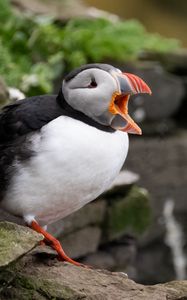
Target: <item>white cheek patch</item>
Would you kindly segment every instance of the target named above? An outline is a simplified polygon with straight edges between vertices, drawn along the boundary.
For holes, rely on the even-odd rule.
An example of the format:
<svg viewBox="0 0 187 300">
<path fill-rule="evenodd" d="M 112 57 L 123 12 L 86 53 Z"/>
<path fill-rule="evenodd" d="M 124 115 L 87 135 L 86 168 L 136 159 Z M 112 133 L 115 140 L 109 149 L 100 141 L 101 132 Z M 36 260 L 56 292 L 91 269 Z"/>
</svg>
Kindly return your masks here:
<svg viewBox="0 0 187 300">
<path fill-rule="evenodd" d="M 103 70 L 98 69 L 90 69 L 83 72 L 86 78 L 95 78 L 97 85 L 95 88 L 82 88 L 80 85 L 80 88 L 71 88 L 72 83 L 67 82 L 63 81 L 63 88 L 62 86 L 64 96 L 69 105 L 73 107 L 74 109 L 82 112 L 92 118 L 95 119 L 99 116 L 108 112 L 108 108 L 113 94 L 119 90 L 118 84 L 116 79 L 109 73 Z M 73 80 L 74 81 L 76 80 L 76 76 Z M 78 82 L 80 79 L 79 75 Z M 81 77 L 83 80 L 83 75 Z M 75 82 L 73 85 L 75 86 Z"/>
</svg>

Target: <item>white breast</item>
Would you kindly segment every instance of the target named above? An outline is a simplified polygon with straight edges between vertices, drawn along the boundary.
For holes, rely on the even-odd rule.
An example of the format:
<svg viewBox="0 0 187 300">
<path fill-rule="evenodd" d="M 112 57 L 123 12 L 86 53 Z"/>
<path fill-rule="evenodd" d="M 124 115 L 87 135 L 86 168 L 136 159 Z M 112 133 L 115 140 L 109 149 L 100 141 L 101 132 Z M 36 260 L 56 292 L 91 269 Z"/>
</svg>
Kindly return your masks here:
<svg viewBox="0 0 187 300">
<path fill-rule="evenodd" d="M 27 163 L 17 164 L 17 173 L 12 180 L 9 190 L 3 202 L 4 207 L 11 212 L 24 217 L 30 215 L 34 217 L 42 224 L 48 224 L 68 215 L 94 199 L 109 187 L 119 172 L 125 160 L 128 150 L 128 138 L 127 134 L 119 131 L 112 133 L 105 132 L 68 117 L 62 116 L 45 125 L 40 132 L 32 135 L 32 144 L 36 154 Z"/>
</svg>

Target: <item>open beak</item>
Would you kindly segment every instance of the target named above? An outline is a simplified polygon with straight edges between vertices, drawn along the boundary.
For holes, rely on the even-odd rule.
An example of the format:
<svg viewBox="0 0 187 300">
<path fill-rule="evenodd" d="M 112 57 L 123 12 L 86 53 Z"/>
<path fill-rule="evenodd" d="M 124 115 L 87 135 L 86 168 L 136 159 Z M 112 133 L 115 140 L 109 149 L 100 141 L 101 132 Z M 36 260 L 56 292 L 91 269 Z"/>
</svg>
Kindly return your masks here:
<svg viewBox="0 0 187 300">
<path fill-rule="evenodd" d="M 128 73 L 114 73 L 115 78 L 116 78 L 119 85 L 119 92 L 114 93 L 111 101 L 109 106 L 109 110 L 112 114 L 116 115 L 120 115 L 126 122 L 126 126 L 122 128 L 118 128 L 118 129 L 129 133 L 142 135 L 142 133 L 141 129 L 128 114 L 128 102 L 131 94 L 132 95 L 142 93 L 146 93 L 151 94 L 151 91 L 147 84 L 140 78 L 138 76 Z"/>
</svg>

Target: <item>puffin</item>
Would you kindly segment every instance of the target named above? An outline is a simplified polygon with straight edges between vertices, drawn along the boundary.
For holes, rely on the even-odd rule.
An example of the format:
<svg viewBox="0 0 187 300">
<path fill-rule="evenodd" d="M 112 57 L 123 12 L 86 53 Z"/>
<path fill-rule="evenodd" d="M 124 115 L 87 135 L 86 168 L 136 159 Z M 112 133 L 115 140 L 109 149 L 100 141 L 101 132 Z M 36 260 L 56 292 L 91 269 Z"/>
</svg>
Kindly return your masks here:
<svg viewBox="0 0 187 300">
<path fill-rule="evenodd" d="M 77 266 L 82 266 L 82 264 L 70 258 L 64 251 L 59 241 L 46 231 L 48 225 L 71 214 L 95 199 L 101 194 L 108 189 L 120 171 L 125 161 L 129 149 L 128 133 L 141 135 L 141 129 L 133 120 L 128 113 L 128 102 L 131 95 L 142 93 L 151 94 L 151 90 L 145 82 L 134 74 L 124 73 L 117 68 L 107 64 L 96 63 L 84 65 L 70 72 L 63 80 L 58 95 L 43 95 L 26 98 L 4 107 L 0 114 L 0 207 L 12 215 L 22 218 L 27 226 L 43 235 L 45 243 L 51 246 L 58 254 L 59 259 L 73 264 Z"/>
</svg>

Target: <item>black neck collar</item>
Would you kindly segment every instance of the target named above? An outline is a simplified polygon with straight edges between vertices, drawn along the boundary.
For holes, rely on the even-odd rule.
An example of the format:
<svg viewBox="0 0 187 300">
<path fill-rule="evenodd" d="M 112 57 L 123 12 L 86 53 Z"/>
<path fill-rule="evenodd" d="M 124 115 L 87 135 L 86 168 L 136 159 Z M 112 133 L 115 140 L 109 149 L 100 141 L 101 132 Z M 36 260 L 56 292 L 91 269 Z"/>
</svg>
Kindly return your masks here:
<svg viewBox="0 0 187 300">
<path fill-rule="evenodd" d="M 100 124 L 94 120 L 87 116 L 83 113 L 74 109 L 67 103 L 61 90 L 60 91 L 56 99 L 57 99 L 57 102 L 63 110 L 63 115 L 65 115 L 81 121 L 87 124 L 103 131 L 110 132 L 112 133 L 116 131 L 115 130 L 109 126 L 107 126 Z"/>
</svg>

